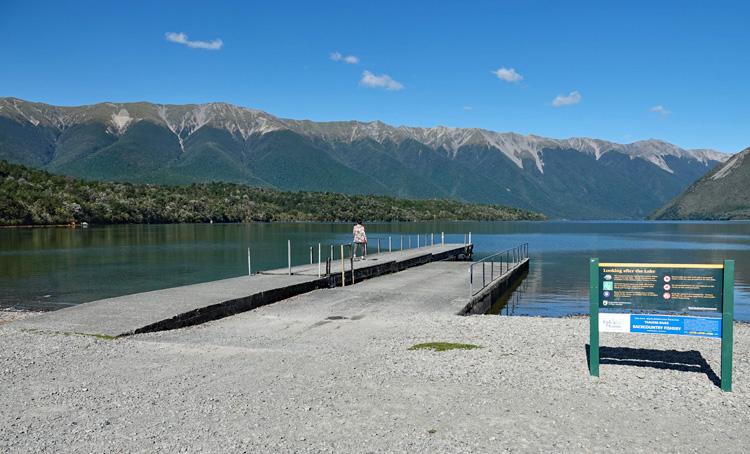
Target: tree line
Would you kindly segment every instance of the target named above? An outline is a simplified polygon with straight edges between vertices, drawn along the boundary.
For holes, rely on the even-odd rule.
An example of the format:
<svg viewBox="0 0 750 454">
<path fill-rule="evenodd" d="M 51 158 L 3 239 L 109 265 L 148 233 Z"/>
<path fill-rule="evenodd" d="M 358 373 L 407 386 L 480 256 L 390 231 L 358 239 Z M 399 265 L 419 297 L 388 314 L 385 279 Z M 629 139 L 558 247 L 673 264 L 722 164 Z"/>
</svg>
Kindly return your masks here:
<svg viewBox="0 0 750 454">
<path fill-rule="evenodd" d="M 214 182 L 177 186 L 91 181 L 53 174 L 0 160 L 0 224 L 8 226 L 19 225 L 50 225 L 86 222 L 97 224 L 243 222 L 299 221 L 350 222 L 360 219 L 368 221 L 487 220 L 543 220 L 543 215 L 519 209 L 495 205 L 472 204 L 451 200 L 411 200 L 375 195 L 351 195 L 323 192 L 287 192 L 232 183 Z"/>
</svg>

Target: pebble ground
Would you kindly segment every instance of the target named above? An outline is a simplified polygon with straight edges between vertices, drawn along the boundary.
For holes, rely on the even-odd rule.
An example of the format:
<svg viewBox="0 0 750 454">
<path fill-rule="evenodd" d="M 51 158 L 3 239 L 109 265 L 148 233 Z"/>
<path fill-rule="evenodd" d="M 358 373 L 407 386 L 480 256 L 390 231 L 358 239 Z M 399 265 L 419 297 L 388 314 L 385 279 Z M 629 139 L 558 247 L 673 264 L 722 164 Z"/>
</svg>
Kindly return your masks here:
<svg viewBox="0 0 750 454">
<path fill-rule="evenodd" d="M 447 309 L 455 296 L 427 280 L 421 290 L 434 287 L 434 293 L 423 299 L 405 271 L 405 287 L 386 291 L 377 278 L 345 289 L 322 290 L 239 315 L 190 328 L 109 340 L 83 335 L 28 331 L 0 321 L 0 452 L 648 452 L 747 452 L 750 441 L 750 325 L 735 324 L 734 393 L 719 390 L 720 344 L 718 340 L 669 336 L 602 334 L 601 378 L 590 378 L 587 367 L 588 320 L 487 316 L 460 317 L 446 310 L 424 311 L 424 304 Z M 414 344 L 434 341 L 473 343 L 485 348 L 439 352 L 407 349 Z M 436 265 L 435 277 L 445 272 Z"/>
</svg>

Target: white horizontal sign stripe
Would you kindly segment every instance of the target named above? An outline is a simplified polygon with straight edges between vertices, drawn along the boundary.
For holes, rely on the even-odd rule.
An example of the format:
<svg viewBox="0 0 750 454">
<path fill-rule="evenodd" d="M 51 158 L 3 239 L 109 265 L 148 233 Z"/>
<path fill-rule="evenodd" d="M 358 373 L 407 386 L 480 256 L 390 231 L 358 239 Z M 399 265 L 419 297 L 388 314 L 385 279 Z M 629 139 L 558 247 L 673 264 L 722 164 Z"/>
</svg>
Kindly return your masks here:
<svg viewBox="0 0 750 454">
<path fill-rule="evenodd" d="M 599 332 L 615 332 L 626 333 L 630 332 L 630 314 L 614 313 L 599 313 Z"/>
</svg>

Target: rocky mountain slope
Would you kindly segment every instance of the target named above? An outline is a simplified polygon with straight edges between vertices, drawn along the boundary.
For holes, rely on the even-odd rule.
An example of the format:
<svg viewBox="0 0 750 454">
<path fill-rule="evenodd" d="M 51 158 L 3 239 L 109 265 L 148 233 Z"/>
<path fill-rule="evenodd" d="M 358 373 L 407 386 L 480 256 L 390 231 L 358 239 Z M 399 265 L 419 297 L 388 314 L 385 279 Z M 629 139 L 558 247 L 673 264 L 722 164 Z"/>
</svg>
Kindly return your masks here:
<svg viewBox="0 0 750 454">
<path fill-rule="evenodd" d="M 389 126 L 381 122 L 318 122 L 284 119 L 260 111 L 222 103 L 194 105 L 161 105 L 149 103 L 106 103 L 76 107 L 61 107 L 9 98 L 0 98 L 0 158 L 77 177 L 137 182 L 179 184 L 220 180 L 290 190 L 312 190 L 422 198 L 449 198 L 482 203 L 497 203 L 544 212 L 551 216 L 569 218 L 643 218 L 729 156 L 712 150 L 685 150 L 665 142 L 654 140 L 623 144 L 588 138 L 552 139 L 471 128 Z"/>
<path fill-rule="evenodd" d="M 740 152 L 689 187 L 681 194 L 665 206 L 656 211 L 651 217 L 655 219 L 697 219 L 714 220 L 737 219 L 750 219 L 750 147 Z"/>
</svg>

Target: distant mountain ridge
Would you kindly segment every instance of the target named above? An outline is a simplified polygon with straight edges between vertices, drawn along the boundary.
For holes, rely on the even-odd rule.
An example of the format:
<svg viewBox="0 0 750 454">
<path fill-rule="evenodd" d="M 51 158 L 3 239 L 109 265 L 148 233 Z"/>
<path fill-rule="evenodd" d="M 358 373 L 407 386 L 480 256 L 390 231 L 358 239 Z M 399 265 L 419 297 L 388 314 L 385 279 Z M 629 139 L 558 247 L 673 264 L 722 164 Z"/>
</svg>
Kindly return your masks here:
<svg viewBox="0 0 750 454">
<path fill-rule="evenodd" d="M 750 219 L 750 147 L 732 157 L 723 164 L 717 167 L 692 185 L 676 198 L 653 214 L 650 218 L 659 219 L 723 220 L 734 219 Z"/>
<path fill-rule="evenodd" d="M 0 158 L 73 176 L 98 179 L 177 184 L 218 180 L 285 189 L 365 193 L 422 198 L 451 198 L 482 203 L 499 203 L 543 212 L 552 216 L 571 218 L 641 218 L 663 204 L 730 155 L 711 150 L 685 150 L 663 141 L 653 140 L 624 144 L 589 138 L 554 139 L 470 128 L 391 126 L 381 122 L 318 122 L 278 118 L 265 112 L 224 103 L 165 105 L 146 103 L 105 103 L 76 107 L 62 107 L 10 98 L 0 98 Z"/>
</svg>

